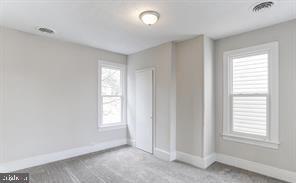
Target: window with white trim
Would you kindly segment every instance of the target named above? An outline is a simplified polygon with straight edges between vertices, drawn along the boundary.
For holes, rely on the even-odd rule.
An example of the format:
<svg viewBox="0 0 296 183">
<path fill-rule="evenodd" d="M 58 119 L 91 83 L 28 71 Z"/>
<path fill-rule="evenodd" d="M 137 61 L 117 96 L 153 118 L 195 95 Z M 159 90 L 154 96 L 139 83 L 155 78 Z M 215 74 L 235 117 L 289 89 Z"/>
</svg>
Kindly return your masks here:
<svg viewBox="0 0 296 183">
<path fill-rule="evenodd" d="M 223 133 L 224 139 L 230 140 L 273 148 L 278 148 L 279 142 L 278 95 L 278 43 L 276 42 L 265 44 L 237 50 L 229 51 L 224 53 L 224 86 L 223 113 L 224 117 L 223 122 Z"/>
<path fill-rule="evenodd" d="M 99 61 L 98 68 L 98 91 L 99 95 L 98 104 L 99 102 L 98 109 L 99 127 L 112 129 L 120 127 L 125 127 L 125 98 L 126 98 L 125 93 L 125 65 L 109 62 L 103 61 Z"/>
</svg>

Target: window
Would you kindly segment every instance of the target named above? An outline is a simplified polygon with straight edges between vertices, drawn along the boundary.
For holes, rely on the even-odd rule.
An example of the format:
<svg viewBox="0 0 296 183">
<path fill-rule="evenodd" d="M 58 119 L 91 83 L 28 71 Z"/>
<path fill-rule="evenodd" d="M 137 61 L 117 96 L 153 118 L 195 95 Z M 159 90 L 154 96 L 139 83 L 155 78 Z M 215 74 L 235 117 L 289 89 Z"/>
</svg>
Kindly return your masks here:
<svg viewBox="0 0 296 183">
<path fill-rule="evenodd" d="M 278 105 L 278 43 L 276 42 L 270 43 L 238 50 L 229 51 L 224 53 L 224 88 L 223 111 L 224 115 L 223 124 L 223 135 L 225 139 L 272 148 L 278 148 L 279 142 Z"/>
<path fill-rule="evenodd" d="M 98 70 L 99 80 L 98 88 L 99 92 L 99 102 L 98 109 L 99 127 L 105 129 L 111 129 L 125 127 L 125 86 L 125 65 L 108 62 L 103 61 L 99 61 L 99 66 Z"/>
</svg>

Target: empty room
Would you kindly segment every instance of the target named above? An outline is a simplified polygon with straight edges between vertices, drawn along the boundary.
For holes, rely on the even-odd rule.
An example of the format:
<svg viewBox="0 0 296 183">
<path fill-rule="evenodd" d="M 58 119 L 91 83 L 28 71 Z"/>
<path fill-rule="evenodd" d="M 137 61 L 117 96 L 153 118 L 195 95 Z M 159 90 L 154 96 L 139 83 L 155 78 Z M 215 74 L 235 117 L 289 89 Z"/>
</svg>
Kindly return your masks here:
<svg viewBox="0 0 296 183">
<path fill-rule="evenodd" d="M 289 183 L 296 183 L 296 0 L 0 0 L 0 183 Z"/>
</svg>

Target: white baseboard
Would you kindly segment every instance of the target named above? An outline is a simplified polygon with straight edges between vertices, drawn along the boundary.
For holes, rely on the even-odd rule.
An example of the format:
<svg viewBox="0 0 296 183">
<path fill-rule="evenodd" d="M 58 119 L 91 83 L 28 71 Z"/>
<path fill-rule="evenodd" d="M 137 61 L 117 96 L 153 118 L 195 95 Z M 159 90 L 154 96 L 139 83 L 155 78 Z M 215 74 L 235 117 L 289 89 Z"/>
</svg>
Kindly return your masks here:
<svg viewBox="0 0 296 183">
<path fill-rule="evenodd" d="M 212 165 L 212 164 L 216 162 L 216 153 L 212 153 L 212 154 L 207 156 L 203 158 L 204 162 L 204 167 L 207 168 Z"/>
<path fill-rule="evenodd" d="M 178 151 L 174 154 L 158 148 L 155 148 L 154 155 L 159 158 L 166 161 L 170 161 L 175 156 L 177 160 L 187 163 L 200 168 L 205 169 L 209 166 L 216 161 L 225 164 L 240 168 L 285 181 L 292 182 L 296 182 L 296 172 L 281 169 L 267 165 L 230 156 L 222 154 L 213 154 L 204 158 L 196 156 L 190 155 L 190 154 Z M 59 152 L 37 156 L 11 162 L 5 163 L 0 164 L 0 173 L 4 173 L 11 172 L 40 165 L 70 158 L 82 155 L 107 149 L 127 144 L 129 142 L 125 139 L 121 139 L 102 143 L 90 146 L 81 147 Z"/>
<path fill-rule="evenodd" d="M 127 140 L 125 139 L 120 139 L 122 140 L 117 140 L 105 142 L 98 144 L 90 146 L 87 146 L 76 148 L 71 149 L 59 152 L 42 155 L 37 156 L 28 158 L 0 164 L 0 173 L 6 173 L 32 167 L 49 163 L 74 157 L 90 153 L 108 149 L 111 148 L 127 144 Z"/>
<path fill-rule="evenodd" d="M 176 160 L 177 154 L 176 156 L 176 151 L 172 151 L 170 154 L 170 161 L 172 161 Z"/>
<path fill-rule="evenodd" d="M 127 144 L 133 147 L 135 147 L 136 143 L 135 144 L 135 139 L 128 139 L 127 143 L 129 143 Z"/>
<path fill-rule="evenodd" d="M 176 159 L 179 161 L 186 163 L 187 163 L 196 167 L 204 169 L 208 168 L 211 164 L 213 164 L 216 160 L 215 154 L 210 155 L 204 158 L 198 156 L 194 156 L 190 154 L 178 151 L 177 151 L 176 155 Z"/>
<path fill-rule="evenodd" d="M 205 169 L 215 162 L 219 162 L 228 165 L 236 167 L 257 173 L 271 177 L 281 180 L 285 180 L 284 181 L 296 183 L 296 172 L 289 171 L 287 170 L 281 169 L 267 165 L 234 157 L 222 154 L 213 154 L 203 158 L 186 153 L 178 151 L 177 152 L 176 156 L 177 155 L 176 159 L 182 162 L 184 162 L 197 167 L 200 168 Z"/>
<path fill-rule="evenodd" d="M 156 156 L 156 157 L 165 161 L 170 161 L 170 153 L 164 150 L 157 148 L 155 148 L 154 151 L 154 156 Z"/>
<path fill-rule="evenodd" d="M 217 154 L 216 157 L 216 161 L 217 161 L 224 164 L 230 165 L 236 167 L 254 172 L 271 177 L 289 182 L 296 183 L 296 172 L 289 171 L 287 170 L 281 169 L 267 165 L 266 165 L 259 163 L 238 158 L 222 154 Z"/>
</svg>

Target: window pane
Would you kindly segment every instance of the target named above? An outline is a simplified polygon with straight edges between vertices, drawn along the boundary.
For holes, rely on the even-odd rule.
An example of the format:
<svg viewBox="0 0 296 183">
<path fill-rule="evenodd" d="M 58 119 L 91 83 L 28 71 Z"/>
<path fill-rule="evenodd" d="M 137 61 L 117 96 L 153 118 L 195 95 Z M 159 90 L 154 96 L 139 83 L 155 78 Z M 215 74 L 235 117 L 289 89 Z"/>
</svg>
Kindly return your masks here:
<svg viewBox="0 0 296 183">
<path fill-rule="evenodd" d="M 232 71 L 233 77 L 233 94 L 242 94 L 263 93 L 268 93 L 268 54 L 260 54 L 262 55 L 257 55 L 233 59 L 232 65 L 233 67 Z"/>
<path fill-rule="evenodd" d="M 267 97 L 265 96 L 256 97 L 252 96 L 253 97 L 247 96 L 233 96 L 233 131 L 235 132 L 246 133 L 255 135 L 266 136 L 267 129 Z"/>
<path fill-rule="evenodd" d="M 268 53 L 265 54 L 255 55 L 237 58 L 232 59 L 232 90 L 233 94 L 232 103 L 232 118 L 233 124 L 232 128 L 234 132 L 244 133 L 253 135 L 266 136 L 267 134 L 267 105 L 268 83 Z M 267 96 L 262 96 L 263 93 Z"/>
<path fill-rule="evenodd" d="M 121 95 L 121 82 L 120 73 L 120 69 L 116 69 L 110 68 L 102 67 L 101 74 L 102 75 L 101 80 L 101 89 L 102 95 Z"/>
<path fill-rule="evenodd" d="M 102 97 L 103 103 L 102 107 L 103 109 L 103 114 L 102 121 L 103 119 L 103 124 L 117 123 L 121 122 L 121 97 Z"/>
</svg>

